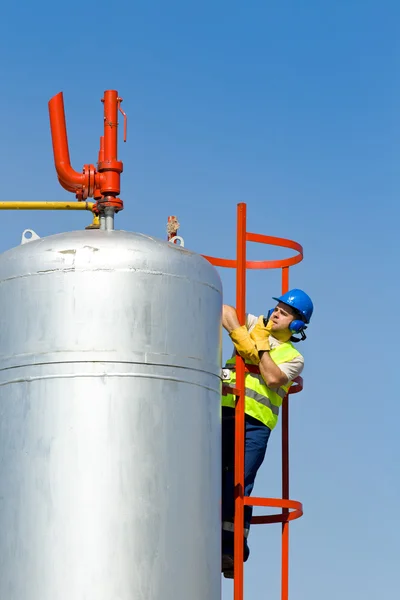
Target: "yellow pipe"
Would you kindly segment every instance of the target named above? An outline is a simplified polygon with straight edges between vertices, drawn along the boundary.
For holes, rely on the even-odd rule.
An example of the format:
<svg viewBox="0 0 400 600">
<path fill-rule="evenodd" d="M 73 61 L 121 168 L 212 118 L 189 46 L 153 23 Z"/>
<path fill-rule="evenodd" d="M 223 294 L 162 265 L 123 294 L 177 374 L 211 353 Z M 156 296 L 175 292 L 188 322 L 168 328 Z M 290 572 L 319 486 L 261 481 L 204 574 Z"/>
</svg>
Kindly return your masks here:
<svg viewBox="0 0 400 600">
<path fill-rule="evenodd" d="M 71 202 L 35 201 L 0 201 L 0 210 L 72 210 L 85 210 L 92 211 L 94 204 L 93 202 L 85 202 L 81 201 Z"/>
<path fill-rule="evenodd" d="M 99 216 L 93 214 L 93 222 L 84 229 L 99 229 L 100 227 L 100 223 Z"/>
</svg>

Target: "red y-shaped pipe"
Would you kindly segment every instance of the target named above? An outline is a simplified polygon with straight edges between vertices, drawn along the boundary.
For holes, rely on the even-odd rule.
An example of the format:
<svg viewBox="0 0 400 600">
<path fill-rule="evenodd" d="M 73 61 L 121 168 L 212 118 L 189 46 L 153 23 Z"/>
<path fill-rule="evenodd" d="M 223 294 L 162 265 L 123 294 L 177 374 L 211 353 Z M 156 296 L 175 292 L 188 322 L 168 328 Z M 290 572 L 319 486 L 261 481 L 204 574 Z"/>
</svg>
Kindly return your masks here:
<svg viewBox="0 0 400 600">
<path fill-rule="evenodd" d="M 117 159 L 118 125 L 118 109 L 124 116 L 124 141 L 126 141 L 126 116 L 120 107 L 121 100 L 116 90 L 109 90 L 104 92 L 104 136 L 101 136 L 98 169 L 93 164 L 85 165 L 82 174 L 72 168 L 69 154 L 63 97 L 62 91 L 49 100 L 49 110 L 51 131 L 55 166 L 60 184 L 69 191 L 76 193 L 77 198 L 81 200 L 95 196 L 103 206 L 112 206 L 118 210 L 122 209 L 122 201 L 116 197 L 120 192 L 120 175 L 123 170 L 123 163 Z"/>
</svg>

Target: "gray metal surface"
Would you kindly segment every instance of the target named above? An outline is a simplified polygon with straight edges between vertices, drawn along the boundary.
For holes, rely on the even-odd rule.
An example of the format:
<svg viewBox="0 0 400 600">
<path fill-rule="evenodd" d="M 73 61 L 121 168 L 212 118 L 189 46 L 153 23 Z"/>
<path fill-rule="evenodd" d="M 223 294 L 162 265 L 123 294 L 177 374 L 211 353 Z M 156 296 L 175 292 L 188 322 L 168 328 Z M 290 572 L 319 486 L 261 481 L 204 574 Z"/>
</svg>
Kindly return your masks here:
<svg viewBox="0 0 400 600">
<path fill-rule="evenodd" d="M 220 453 L 221 283 L 215 270 L 205 259 L 181 248 L 142 235 L 118 231 L 94 230 L 57 235 L 30 242 L 0 255 L 0 599 L 13 600 L 220 600 Z"/>
</svg>

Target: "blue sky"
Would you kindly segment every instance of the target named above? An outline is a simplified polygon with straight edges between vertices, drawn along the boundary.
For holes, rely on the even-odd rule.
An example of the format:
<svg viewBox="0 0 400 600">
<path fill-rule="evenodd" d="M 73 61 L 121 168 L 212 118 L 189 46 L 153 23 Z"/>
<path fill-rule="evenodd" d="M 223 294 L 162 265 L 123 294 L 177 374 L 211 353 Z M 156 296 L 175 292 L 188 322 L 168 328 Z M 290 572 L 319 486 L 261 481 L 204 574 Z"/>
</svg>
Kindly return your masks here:
<svg viewBox="0 0 400 600">
<path fill-rule="evenodd" d="M 291 271 L 291 285 L 305 288 L 315 300 L 315 314 L 303 349 L 306 360 L 304 392 L 291 401 L 291 496 L 304 504 L 305 516 L 291 526 L 291 600 L 379 599 L 397 594 L 400 526 L 395 503 L 400 492 L 398 425 L 400 417 L 396 388 L 398 274 L 400 50 L 398 31 L 400 7 L 394 0 L 305 0 L 169 2 L 118 2 L 114 7 L 101 1 L 82 4 L 72 0 L 66 8 L 49 2 L 10 4 L 2 10 L 3 27 L 0 46 L 2 60 L 1 133 L 2 200 L 70 200 L 74 198 L 59 186 L 54 171 L 47 110 L 48 99 L 59 91 L 64 91 L 72 165 L 79 172 L 84 163 L 96 162 L 102 122 L 101 97 L 105 89 L 117 89 L 124 99 L 123 107 L 129 116 L 127 145 L 120 143 L 120 156 L 124 163 L 121 197 L 126 205 L 115 226 L 164 237 L 167 215 L 177 214 L 187 246 L 200 253 L 234 257 L 236 203 L 247 202 L 249 230 L 296 240 L 304 246 L 305 260 Z M 251 531 L 251 558 L 245 570 L 246 599 L 279 598 L 279 526 L 257 526 Z M 18 244 L 23 229 L 30 226 L 41 236 L 86 226 L 90 215 L 73 213 L 2 212 L 0 251 Z M 278 273 L 249 273 L 247 310 L 264 313 L 279 290 Z M 276 496 L 280 495 L 280 434 L 275 431 L 254 494 Z M 280 258 L 283 252 L 250 245 L 250 258 Z M 234 281 L 230 273 L 222 273 L 226 303 L 234 303 Z M 223 582 L 223 599 L 232 597 L 232 583 Z"/>
</svg>

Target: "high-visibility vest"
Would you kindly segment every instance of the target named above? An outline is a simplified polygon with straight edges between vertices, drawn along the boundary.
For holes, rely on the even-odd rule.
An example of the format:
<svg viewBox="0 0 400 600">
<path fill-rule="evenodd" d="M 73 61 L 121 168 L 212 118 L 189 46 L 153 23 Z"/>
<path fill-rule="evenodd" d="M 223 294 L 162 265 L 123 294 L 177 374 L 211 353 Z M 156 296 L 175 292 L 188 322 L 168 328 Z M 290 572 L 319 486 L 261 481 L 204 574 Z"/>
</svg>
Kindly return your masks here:
<svg viewBox="0 0 400 600">
<path fill-rule="evenodd" d="M 245 361 L 251 370 L 251 372 L 245 372 L 245 413 L 250 416 L 260 421 L 272 430 L 276 425 L 278 421 L 279 409 L 292 383 L 291 381 L 281 386 L 276 392 L 267 386 L 259 371 L 251 362 Z M 223 379 L 224 385 L 222 391 L 222 406 L 234 408 L 236 403 L 236 396 L 228 391 L 227 386 L 235 387 L 236 381 L 236 374 L 235 370 L 236 357 L 234 356 L 226 362 L 225 369 L 229 370 L 229 377 Z M 300 352 L 289 342 L 285 342 L 274 348 L 269 353 L 271 358 L 277 366 L 282 363 L 287 362 L 298 356 L 301 356 Z"/>
</svg>

